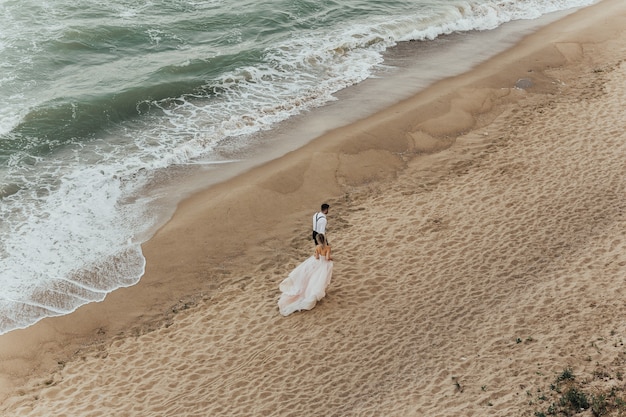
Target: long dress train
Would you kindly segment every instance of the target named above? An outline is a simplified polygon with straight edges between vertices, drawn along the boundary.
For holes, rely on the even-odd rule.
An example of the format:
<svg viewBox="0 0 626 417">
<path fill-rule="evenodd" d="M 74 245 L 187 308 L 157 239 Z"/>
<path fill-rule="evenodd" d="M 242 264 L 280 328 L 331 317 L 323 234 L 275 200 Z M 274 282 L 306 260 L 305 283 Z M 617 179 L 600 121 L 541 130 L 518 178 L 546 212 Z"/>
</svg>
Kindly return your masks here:
<svg viewBox="0 0 626 417">
<path fill-rule="evenodd" d="M 312 309 L 320 299 L 326 295 L 326 288 L 330 283 L 332 275 L 333 262 L 325 259 L 322 255 L 318 260 L 313 255 L 299 265 L 278 285 L 282 293 L 278 301 L 279 310 L 282 315 L 286 316 L 296 311 Z"/>
</svg>

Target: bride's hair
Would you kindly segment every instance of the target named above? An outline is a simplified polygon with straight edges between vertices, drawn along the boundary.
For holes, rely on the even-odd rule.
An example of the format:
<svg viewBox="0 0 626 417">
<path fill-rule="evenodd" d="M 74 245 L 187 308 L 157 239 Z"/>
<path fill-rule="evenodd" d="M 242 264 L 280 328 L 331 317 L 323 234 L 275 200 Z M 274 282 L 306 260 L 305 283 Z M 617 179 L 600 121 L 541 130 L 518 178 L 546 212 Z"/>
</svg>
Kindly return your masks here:
<svg viewBox="0 0 626 417">
<path fill-rule="evenodd" d="M 317 233 L 316 238 L 317 243 L 323 246 L 327 245 L 326 244 L 325 238 L 323 234 L 318 234 Z"/>
</svg>

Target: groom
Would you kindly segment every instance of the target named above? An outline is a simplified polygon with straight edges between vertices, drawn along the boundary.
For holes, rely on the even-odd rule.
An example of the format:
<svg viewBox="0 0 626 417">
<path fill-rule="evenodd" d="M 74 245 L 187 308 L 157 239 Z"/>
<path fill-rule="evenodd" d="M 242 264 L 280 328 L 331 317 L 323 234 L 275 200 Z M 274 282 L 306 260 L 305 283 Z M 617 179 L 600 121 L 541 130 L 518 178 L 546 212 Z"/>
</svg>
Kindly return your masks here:
<svg viewBox="0 0 626 417">
<path fill-rule="evenodd" d="M 312 237 L 315 244 L 317 245 L 316 238 L 317 234 L 325 234 L 326 230 L 327 221 L 326 216 L 328 212 L 330 206 L 325 203 L 321 205 L 321 212 L 316 212 L 313 216 L 313 228 Z"/>
</svg>

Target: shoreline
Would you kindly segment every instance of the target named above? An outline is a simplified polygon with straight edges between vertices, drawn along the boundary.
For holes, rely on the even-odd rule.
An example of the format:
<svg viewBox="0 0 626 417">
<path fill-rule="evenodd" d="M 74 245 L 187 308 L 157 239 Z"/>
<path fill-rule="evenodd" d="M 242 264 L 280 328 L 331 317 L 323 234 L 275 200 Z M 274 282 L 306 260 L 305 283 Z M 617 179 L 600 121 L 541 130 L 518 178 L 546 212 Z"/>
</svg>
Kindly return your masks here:
<svg viewBox="0 0 626 417">
<path fill-rule="evenodd" d="M 420 93 L 432 84 L 443 79 L 451 78 L 469 71 L 475 66 L 504 51 L 529 34 L 572 13 L 579 9 L 571 9 L 549 13 L 533 20 L 520 20 L 508 22 L 504 25 L 486 32 L 476 31 L 470 33 L 442 35 L 432 41 L 404 41 L 385 52 L 384 65 L 372 74 L 370 79 L 336 92 L 337 101 L 331 101 L 320 107 L 313 108 L 280 123 L 269 131 L 263 131 L 255 133 L 253 143 L 242 149 L 230 150 L 228 144 L 218 148 L 218 159 L 207 161 L 201 158 L 197 169 L 182 168 L 165 184 L 156 185 L 156 190 L 148 191 L 169 196 L 160 198 L 157 210 L 164 220 L 142 235 L 149 237 L 144 242 L 165 224 L 182 201 L 215 185 L 231 179 L 253 168 L 264 164 L 297 150 L 310 141 L 329 132 L 367 118 L 393 105 L 406 100 Z M 442 42 L 448 45 L 441 49 L 433 44 Z M 473 54 L 467 50 L 477 50 Z"/>
<path fill-rule="evenodd" d="M 221 308 L 236 315 L 242 293 L 261 290 L 245 299 L 258 304 L 252 309 L 261 318 L 286 331 L 319 321 L 324 324 L 341 313 L 331 311 L 333 304 L 347 315 L 353 301 L 341 301 L 351 287 L 339 283 L 328 295 L 329 303 L 323 302 L 311 312 L 280 322 L 273 298 L 277 297 L 279 279 L 308 254 L 309 212 L 314 212 L 323 200 L 331 202 L 330 239 L 337 248 L 337 264 L 359 256 L 347 250 L 349 239 L 368 239 L 361 235 L 354 235 L 355 219 L 368 210 L 364 203 L 372 203 L 369 190 L 384 196 L 391 192 L 398 179 L 410 171 L 414 176 L 415 190 L 402 190 L 409 195 L 427 196 L 442 181 L 448 181 L 481 160 L 482 152 L 497 143 L 490 132 L 497 131 L 502 116 L 523 100 L 549 101 L 562 87 L 550 71 L 571 67 L 579 70 L 598 46 L 620 33 L 626 7 L 615 0 L 605 1 L 578 11 L 526 37 L 513 47 L 464 74 L 435 83 L 425 91 L 367 118 L 327 133 L 298 149 L 190 197 L 180 204 L 172 219 L 142 246 L 147 260 L 146 273 L 138 285 L 111 293 L 104 302 L 86 305 L 68 316 L 45 319 L 30 328 L 14 331 L 1 336 L 0 394 L 4 397 L 15 396 L 15 389 L 41 391 L 37 386 L 51 374 L 56 386 L 61 364 L 69 369 L 81 355 L 91 357 L 134 338 L 149 337 L 211 308 L 218 315 Z M 533 85 L 526 90 L 514 88 L 519 79 L 530 79 Z M 391 246 L 394 239 L 384 238 Z M 517 129 L 523 131 L 523 119 Z M 378 284 L 366 283 L 372 289 Z M 581 48 L 585 42 L 592 47 Z"/>
</svg>

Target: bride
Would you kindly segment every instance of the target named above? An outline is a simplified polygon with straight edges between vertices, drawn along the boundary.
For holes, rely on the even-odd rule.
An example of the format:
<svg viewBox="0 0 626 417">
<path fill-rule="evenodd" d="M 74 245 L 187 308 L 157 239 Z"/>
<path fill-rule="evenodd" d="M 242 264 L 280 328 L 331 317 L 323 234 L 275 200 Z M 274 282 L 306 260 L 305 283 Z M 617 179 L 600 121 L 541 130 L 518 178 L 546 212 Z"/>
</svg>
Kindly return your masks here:
<svg viewBox="0 0 626 417">
<path fill-rule="evenodd" d="M 326 295 L 325 291 L 331 280 L 333 265 L 330 245 L 328 245 L 323 234 L 318 234 L 316 238 L 317 242 L 314 255 L 309 258 L 296 267 L 289 275 L 289 276 L 280 283 L 279 288 L 282 293 L 278 301 L 279 310 L 282 315 L 286 316 L 296 311 L 312 309 L 320 299 Z"/>
</svg>

